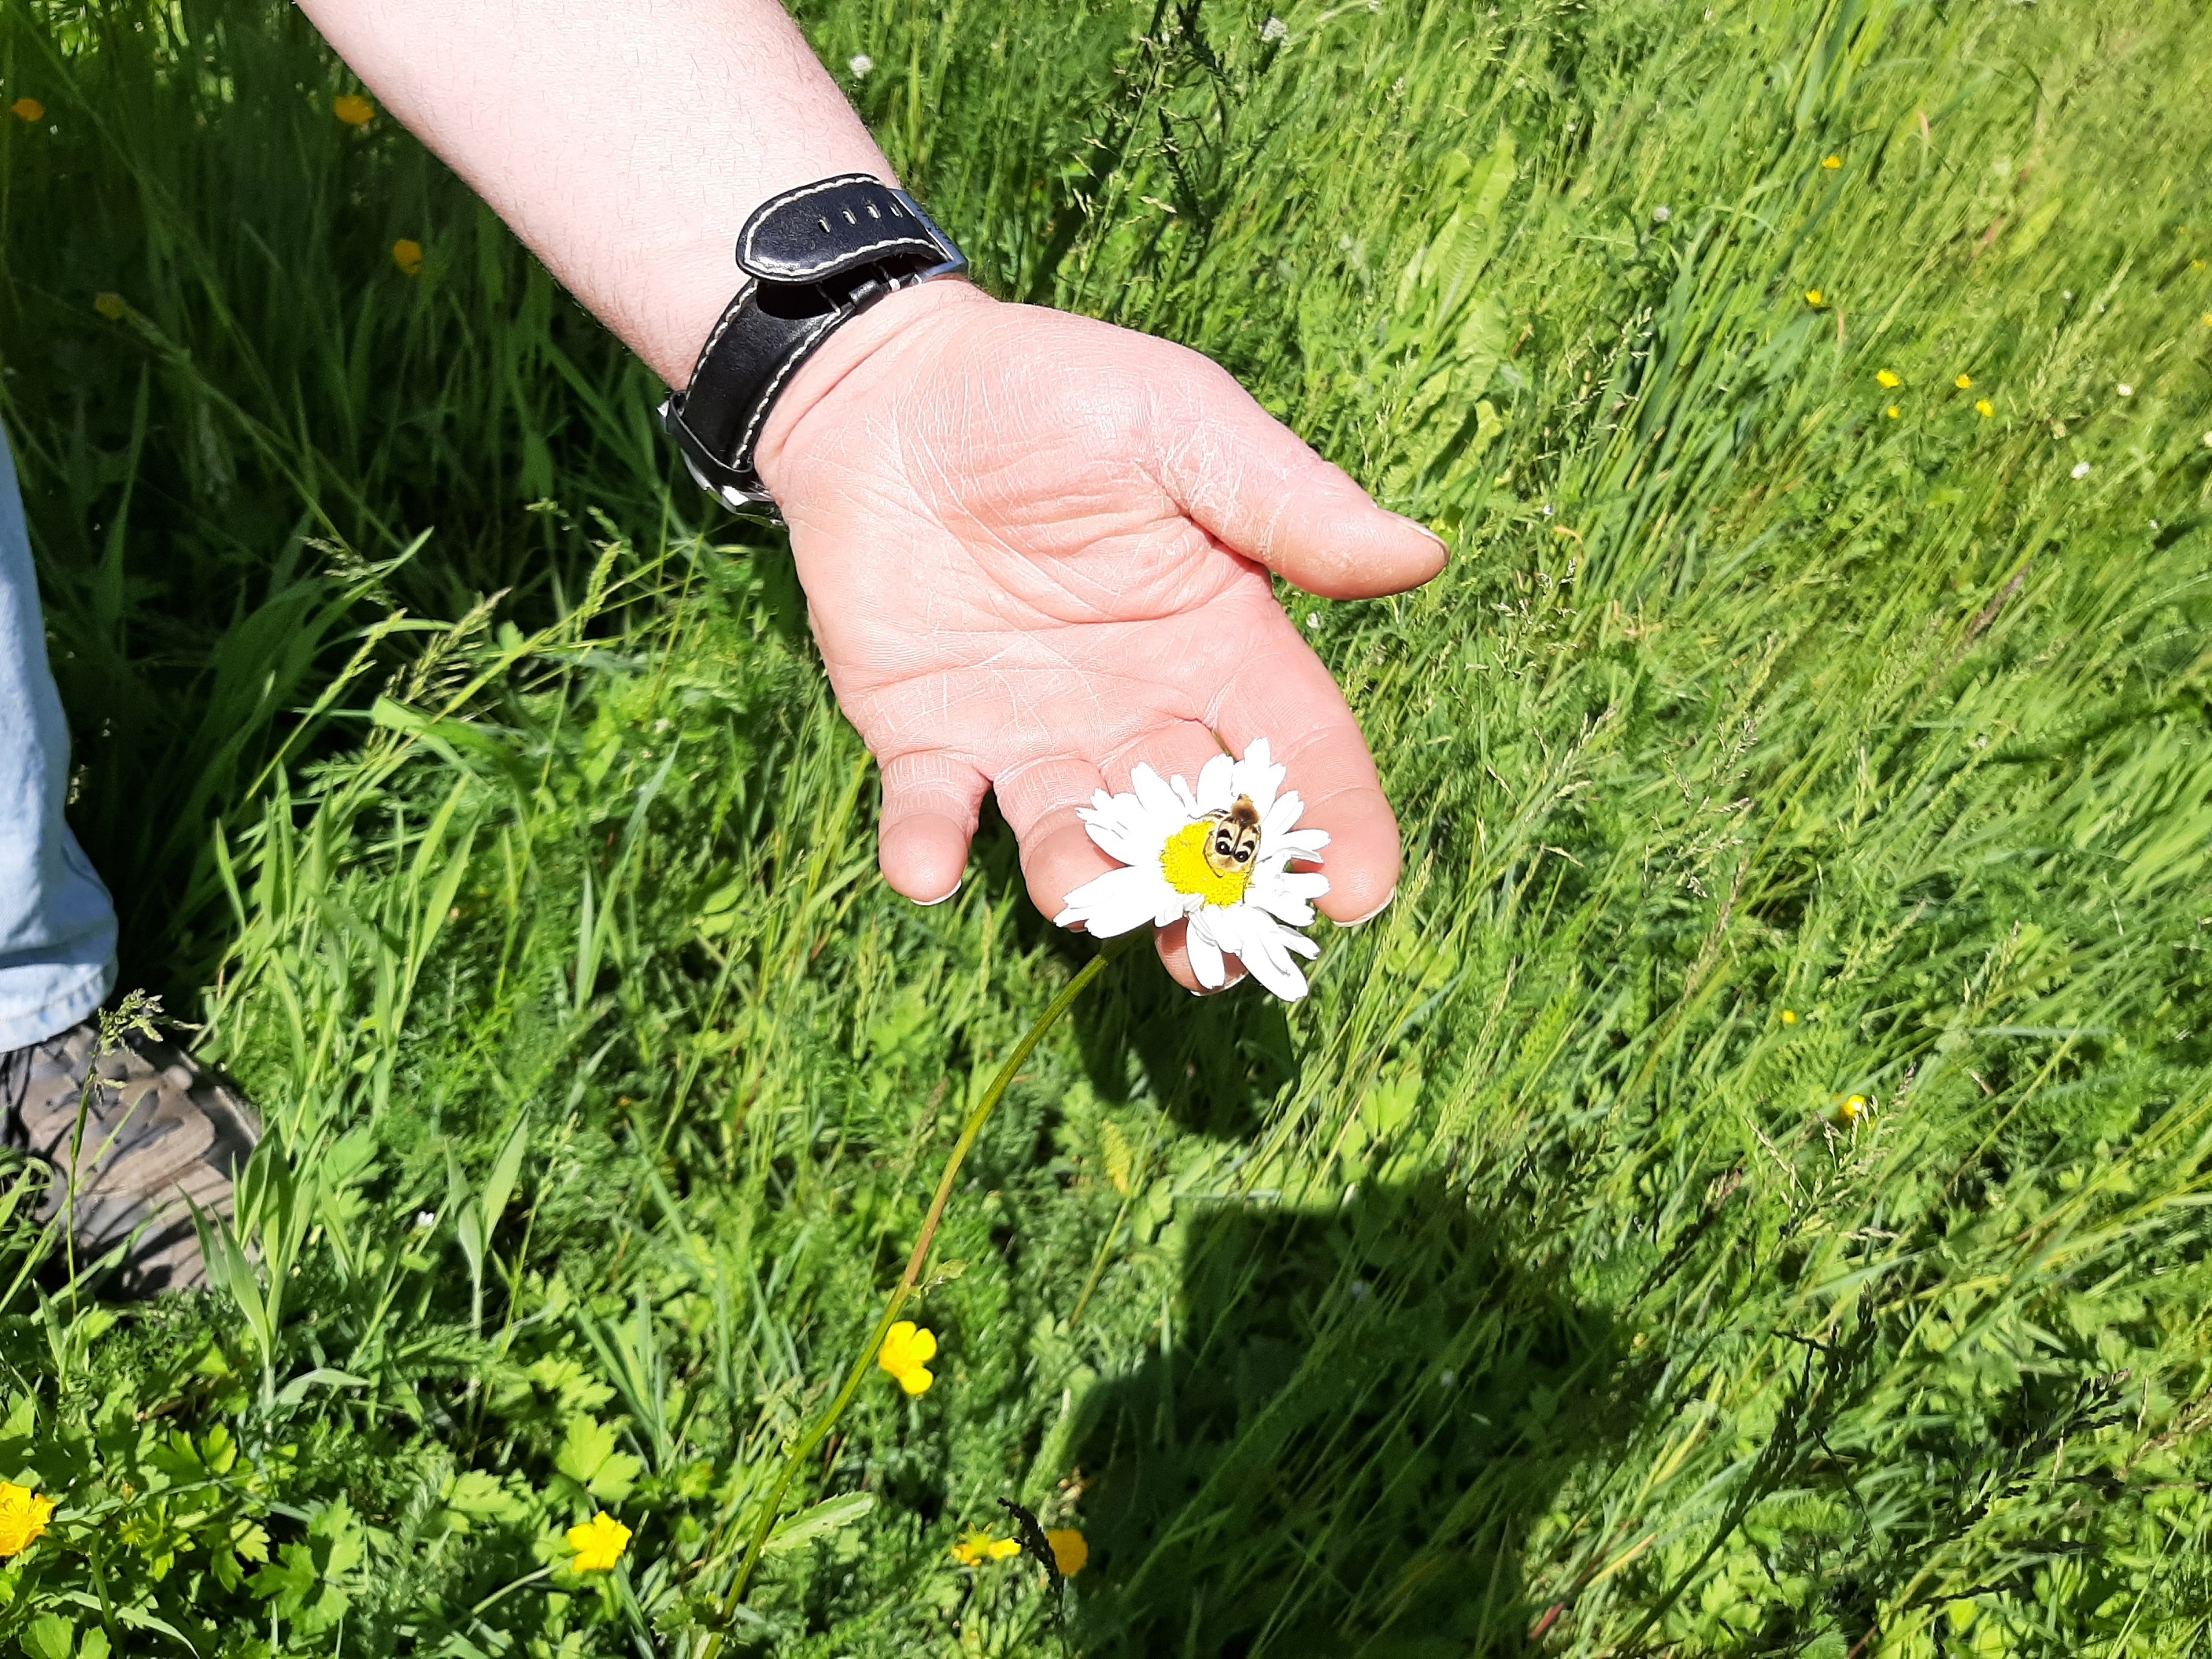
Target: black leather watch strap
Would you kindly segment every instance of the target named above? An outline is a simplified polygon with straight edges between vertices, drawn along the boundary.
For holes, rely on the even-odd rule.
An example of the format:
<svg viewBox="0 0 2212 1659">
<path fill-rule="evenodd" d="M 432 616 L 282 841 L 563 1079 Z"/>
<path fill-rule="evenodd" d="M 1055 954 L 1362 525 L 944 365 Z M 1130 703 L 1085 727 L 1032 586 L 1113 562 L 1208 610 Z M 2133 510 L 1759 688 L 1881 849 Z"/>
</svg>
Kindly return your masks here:
<svg viewBox="0 0 2212 1659">
<path fill-rule="evenodd" d="M 697 483 L 738 510 L 773 504 L 753 467 L 754 452 L 770 410 L 796 370 L 838 326 L 897 289 L 967 270 L 967 259 L 909 196 L 870 175 L 848 173 L 804 185 L 769 199 L 748 219 L 738 240 L 735 258 L 745 279 L 705 341 L 687 388 L 663 403 L 660 416 Z"/>
</svg>

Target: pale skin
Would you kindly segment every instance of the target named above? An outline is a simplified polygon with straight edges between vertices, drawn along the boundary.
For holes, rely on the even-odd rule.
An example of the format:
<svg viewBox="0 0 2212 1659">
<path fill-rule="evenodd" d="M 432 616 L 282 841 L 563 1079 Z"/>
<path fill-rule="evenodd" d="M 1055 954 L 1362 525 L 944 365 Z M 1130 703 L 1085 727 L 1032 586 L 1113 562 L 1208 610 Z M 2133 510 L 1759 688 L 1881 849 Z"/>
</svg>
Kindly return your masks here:
<svg viewBox="0 0 2212 1659">
<path fill-rule="evenodd" d="M 786 517 L 816 636 L 838 699 L 883 770 L 880 867 L 893 890 L 926 904 L 957 891 L 987 792 L 1018 838 L 1030 898 L 1052 916 L 1072 890 L 1111 867 L 1075 814 L 1097 788 L 1123 789 L 1138 763 L 1194 779 L 1206 758 L 1265 736 L 1309 806 L 1304 822 L 1330 832 L 1323 913 L 1348 926 L 1380 911 L 1399 878 L 1400 836 L 1366 744 L 1334 680 L 1273 596 L 1270 571 L 1311 593 L 1350 599 L 1406 591 L 1438 573 L 1445 547 L 1419 525 L 1386 511 L 1263 410 L 1215 363 L 1172 343 L 1060 312 L 998 303 L 966 282 L 940 281 L 893 295 L 834 335 L 779 399 L 759 448 L 758 469 Z M 483 196 L 564 284 L 672 386 L 686 382 L 701 343 L 738 284 L 734 235 L 753 208 L 775 192 L 842 171 L 896 175 L 775 0 L 305 0 L 304 9 L 375 96 Z M 1195 989 L 1179 924 L 1158 939 L 1170 972 Z"/>
</svg>

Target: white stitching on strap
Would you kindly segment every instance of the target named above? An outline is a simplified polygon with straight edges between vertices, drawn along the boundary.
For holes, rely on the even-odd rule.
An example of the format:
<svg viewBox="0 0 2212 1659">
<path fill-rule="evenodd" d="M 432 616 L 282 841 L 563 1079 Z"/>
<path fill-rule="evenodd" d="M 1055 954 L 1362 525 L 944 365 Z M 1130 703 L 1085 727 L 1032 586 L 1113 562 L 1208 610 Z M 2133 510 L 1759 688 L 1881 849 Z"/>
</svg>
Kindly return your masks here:
<svg viewBox="0 0 2212 1659">
<path fill-rule="evenodd" d="M 733 470 L 757 474 L 753 464 L 753 450 L 766 418 L 785 382 L 827 332 L 847 319 L 843 312 L 833 312 L 824 316 L 811 332 L 800 337 L 756 401 L 754 410 L 735 452 Z"/>
<path fill-rule="evenodd" d="M 806 278 L 815 277 L 848 260 L 862 258 L 885 249 L 921 242 L 936 252 L 936 244 L 917 221 L 910 232 L 841 252 L 823 260 L 793 264 L 780 261 L 766 261 L 773 268 L 763 270 L 755 262 L 762 259 L 757 248 L 758 236 L 770 214 L 818 193 L 857 185 L 871 185 L 888 192 L 892 189 L 872 175 L 854 173 L 838 176 L 794 189 L 763 204 L 749 221 L 738 251 L 738 264 L 750 274 L 767 279 L 781 279 L 788 275 Z"/>
</svg>

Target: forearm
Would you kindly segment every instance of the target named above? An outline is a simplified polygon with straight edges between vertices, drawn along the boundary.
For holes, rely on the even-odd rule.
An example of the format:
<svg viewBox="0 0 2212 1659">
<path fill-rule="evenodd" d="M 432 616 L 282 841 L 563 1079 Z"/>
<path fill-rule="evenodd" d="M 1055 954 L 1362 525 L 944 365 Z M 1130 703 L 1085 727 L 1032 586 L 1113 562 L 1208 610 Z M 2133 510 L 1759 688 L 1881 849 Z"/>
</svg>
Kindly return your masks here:
<svg viewBox="0 0 2212 1659">
<path fill-rule="evenodd" d="M 672 386 L 686 382 L 698 348 L 739 281 L 732 254 L 737 232 L 754 207 L 776 191 L 838 172 L 871 172 L 896 183 L 880 150 L 775 0 L 301 0 L 302 9 L 391 113 L 420 136 L 510 224 L 560 281 Z"/>
</svg>

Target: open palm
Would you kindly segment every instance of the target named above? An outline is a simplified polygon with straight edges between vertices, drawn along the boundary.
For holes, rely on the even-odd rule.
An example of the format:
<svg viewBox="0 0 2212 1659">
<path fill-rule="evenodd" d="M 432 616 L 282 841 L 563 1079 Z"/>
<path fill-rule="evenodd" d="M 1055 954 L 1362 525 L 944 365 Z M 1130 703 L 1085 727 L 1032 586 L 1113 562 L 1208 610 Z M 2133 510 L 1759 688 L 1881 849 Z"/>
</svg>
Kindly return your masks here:
<svg viewBox="0 0 2212 1659">
<path fill-rule="evenodd" d="M 1306 823 L 1330 832 L 1324 912 L 1340 922 L 1359 920 L 1385 903 L 1398 878 L 1398 832 L 1364 741 L 1334 680 L 1273 598 L 1268 571 L 1329 598 L 1370 597 L 1418 586 L 1442 568 L 1443 546 L 1415 524 L 1376 507 L 1346 475 L 1318 458 L 1206 358 L 1168 343 L 1063 313 L 995 303 L 964 284 L 940 283 L 892 297 L 832 342 L 780 404 L 761 450 L 760 469 L 785 513 L 815 632 L 838 697 L 883 770 L 880 865 L 896 891 L 929 903 L 957 889 L 987 789 L 1018 837 L 1030 896 L 1050 916 L 1072 890 L 1111 866 L 1075 815 L 1098 788 L 1125 789 L 1138 763 L 1194 779 L 1208 757 L 1266 737 L 1309 805 Z M 1192 984 L 1178 926 L 1160 941 L 1170 969 Z"/>
</svg>

